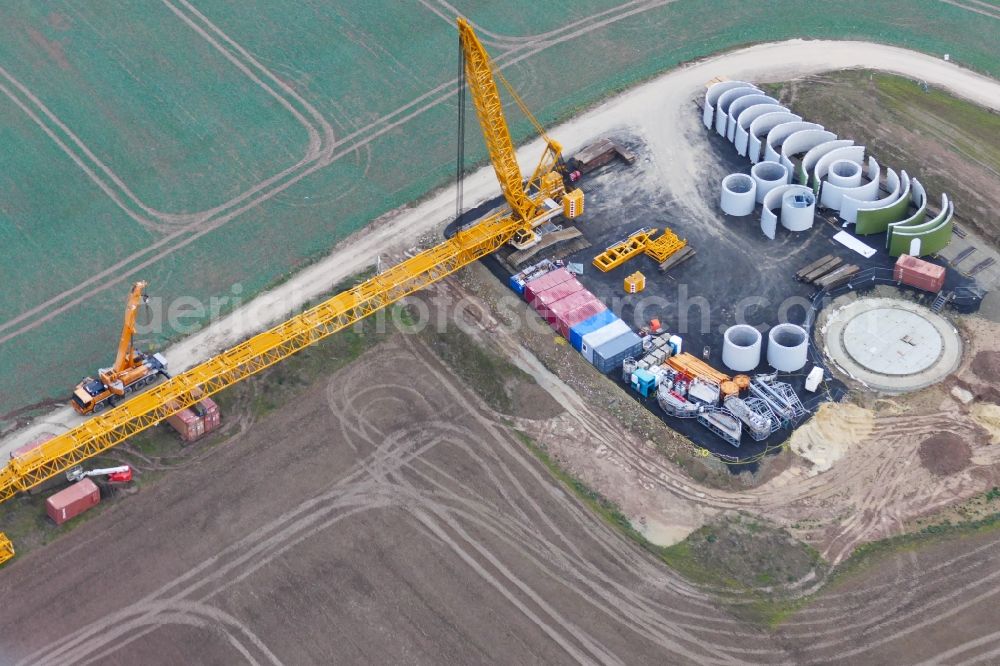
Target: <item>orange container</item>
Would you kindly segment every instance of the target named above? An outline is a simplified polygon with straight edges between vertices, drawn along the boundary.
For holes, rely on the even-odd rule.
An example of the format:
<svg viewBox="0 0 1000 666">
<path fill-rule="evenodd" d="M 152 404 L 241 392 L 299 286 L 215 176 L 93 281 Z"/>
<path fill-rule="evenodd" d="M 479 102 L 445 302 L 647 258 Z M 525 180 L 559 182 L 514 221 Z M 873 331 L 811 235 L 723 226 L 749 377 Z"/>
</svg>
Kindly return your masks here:
<svg viewBox="0 0 1000 666">
<path fill-rule="evenodd" d="M 48 515 L 56 524 L 60 525 L 97 505 L 100 501 L 100 490 L 90 478 L 86 478 L 49 497 L 46 501 L 46 510 Z"/>
</svg>

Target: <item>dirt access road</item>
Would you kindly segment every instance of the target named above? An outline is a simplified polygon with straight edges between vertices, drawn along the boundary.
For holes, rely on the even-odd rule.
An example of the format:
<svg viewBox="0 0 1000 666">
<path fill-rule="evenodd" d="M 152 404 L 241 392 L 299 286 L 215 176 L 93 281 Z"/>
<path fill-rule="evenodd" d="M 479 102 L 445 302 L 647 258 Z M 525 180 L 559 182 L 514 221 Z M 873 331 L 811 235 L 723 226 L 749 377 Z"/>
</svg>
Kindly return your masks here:
<svg viewBox="0 0 1000 666">
<path fill-rule="evenodd" d="M 557 483 L 517 439 L 503 417 L 488 408 L 414 336 L 396 336 L 349 366 L 307 387 L 287 408 L 259 417 L 252 394 L 229 415 L 248 426 L 241 433 L 170 471 L 169 479 L 146 486 L 54 542 L 12 562 L 0 576 L 0 641 L 0 664 L 254 663 L 258 664 L 356 662 L 461 663 L 908 663 L 945 656 L 957 663 L 989 660 L 997 649 L 996 620 L 997 533 L 926 552 L 900 554 L 809 606 L 772 634 L 733 618 L 711 602 L 714 590 L 696 587 L 612 530 Z M 540 396 L 534 429 L 613 427 Z"/>
<path fill-rule="evenodd" d="M 697 219 L 713 219 L 717 217 L 697 193 L 704 186 L 702 156 L 704 141 L 698 139 L 700 120 L 690 101 L 703 90 L 706 81 L 718 75 L 763 82 L 852 67 L 874 68 L 919 78 L 988 107 L 1000 110 L 1000 83 L 928 55 L 871 43 L 791 40 L 786 42 L 760 45 L 705 59 L 672 71 L 607 102 L 572 121 L 551 130 L 569 154 L 600 134 L 625 126 L 645 134 L 654 150 L 670 192 Z M 422 241 L 434 242 L 454 212 L 454 191 L 446 188 L 415 208 L 406 208 L 383 217 L 339 245 L 330 256 L 224 318 L 167 350 L 174 371 L 185 369 L 275 323 L 342 280 L 373 265 L 377 256 L 406 250 Z M 68 408 L 61 408 L 37 420 L 34 424 L 6 437 L 0 445 L 0 461 L 13 449 L 43 432 L 58 432 L 78 424 L 80 419 Z M 465 179 L 465 200 L 470 207 L 496 196 L 497 186 L 491 169 L 483 169 Z M 534 165 L 542 145 L 536 140 L 518 151 L 522 165 Z"/>
</svg>

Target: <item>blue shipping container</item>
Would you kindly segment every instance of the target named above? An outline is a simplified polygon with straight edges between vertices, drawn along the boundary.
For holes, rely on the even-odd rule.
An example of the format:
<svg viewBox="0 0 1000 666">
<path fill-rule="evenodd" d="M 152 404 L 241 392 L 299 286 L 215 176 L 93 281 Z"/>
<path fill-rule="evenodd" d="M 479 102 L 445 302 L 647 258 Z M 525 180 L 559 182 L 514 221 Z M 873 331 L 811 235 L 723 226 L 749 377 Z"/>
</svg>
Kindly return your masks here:
<svg viewBox="0 0 1000 666">
<path fill-rule="evenodd" d="M 524 287 L 524 283 L 520 280 L 518 275 L 512 275 L 509 279 L 509 285 L 512 290 L 520 296 L 523 295 Z"/>
<path fill-rule="evenodd" d="M 582 343 L 583 336 L 599 329 L 615 321 L 617 317 L 611 310 L 605 310 L 578 323 L 570 328 L 570 333 L 569 340 L 574 349 L 580 352 Z"/>
</svg>

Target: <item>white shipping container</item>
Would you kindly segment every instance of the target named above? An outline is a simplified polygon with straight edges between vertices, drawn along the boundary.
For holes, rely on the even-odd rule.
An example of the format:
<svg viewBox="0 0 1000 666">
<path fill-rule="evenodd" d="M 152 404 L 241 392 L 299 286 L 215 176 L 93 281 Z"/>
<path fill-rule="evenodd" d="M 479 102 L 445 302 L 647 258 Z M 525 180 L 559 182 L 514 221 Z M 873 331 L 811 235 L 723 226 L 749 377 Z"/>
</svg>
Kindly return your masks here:
<svg viewBox="0 0 1000 666">
<path fill-rule="evenodd" d="M 603 327 L 584 336 L 581 345 L 581 353 L 587 361 L 593 364 L 593 353 L 594 349 L 632 329 L 623 321 L 618 319 Z"/>
</svg>

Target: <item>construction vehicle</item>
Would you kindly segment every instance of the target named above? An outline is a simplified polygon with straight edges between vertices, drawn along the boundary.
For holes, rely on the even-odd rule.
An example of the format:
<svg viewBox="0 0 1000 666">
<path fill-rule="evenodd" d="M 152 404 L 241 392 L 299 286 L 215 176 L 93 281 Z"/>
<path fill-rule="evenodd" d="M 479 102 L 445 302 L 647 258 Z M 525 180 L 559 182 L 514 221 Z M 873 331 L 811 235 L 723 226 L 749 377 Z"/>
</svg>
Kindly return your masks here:
<svg viewBox="0 0 1000 666">
<path fill-rule="evenodd" d="M 529 239 L 538 221 L 551 215 L 550 198 L 566 217 L 574 218 L 583 212 L 583 194 L 578 190 L 566 192 L 559 169 L 560 145 L 546 137 L 546 151 L 530 179 L 523 184 L 495 83 L 491 61 L 469 24 L 460 18 L 459 30 L 467 77 L 494 168 L 511 209 L 508 214 L 494 214 L 461 229 L 439 245 L 420 252 L 353 287 L 141 393 L 131 395 L 128 400 L 12 459 L 0 471 L 0 503 L 37 485 L 155 425 L 171 415 L 253 375 L 478 260 L 493 253 L 515 239 Z"/>
<path fill-rule="evenodd" d="M 70 403 L 76 411 L 83 415 L 101 412 L 116 405 L 121 398 L 155 382 L 159 375 L 167 376 L 167 360 L 160 354 L 146 354 L 134 348 L 135 325 L 139 307 L 149 301 L 145 293 L 146 281 L 139 281 L 134 284 L 128 296 L 122 330 L 114 364 L 109 368 L 99 368 L 98 378 L 86 377 L 75 388 Z"/>
<path fill-rule="evenodd" d="M 108 468 L 101 468 L 85 471 L 81 466 L 77 466 L 67 471 L 66 476 L 67 480 L 71 482 L 76 482 L 85 478 L 100 477 L 107 477 L 106 481 L 110 483 L 126 483 L 131 482 L 133 475 L 133 469 L 128 465 L 124 465 Z"/>
</svg>

